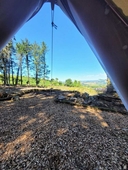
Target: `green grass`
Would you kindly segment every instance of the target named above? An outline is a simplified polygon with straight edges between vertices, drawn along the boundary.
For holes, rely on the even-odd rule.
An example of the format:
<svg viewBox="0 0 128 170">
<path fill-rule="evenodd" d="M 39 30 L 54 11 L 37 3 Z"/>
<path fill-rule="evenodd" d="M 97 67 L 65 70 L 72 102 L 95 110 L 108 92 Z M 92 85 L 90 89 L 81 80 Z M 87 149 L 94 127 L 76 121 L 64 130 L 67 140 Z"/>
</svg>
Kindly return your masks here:
<svg viewBox="0 0 128 170">
<path fill-rule="evenodd" d="M 77 91 L 81 93 L 87 92 L 90 95 L 96 95 L 99 93 L 95 90 L 97 86 L 98 88 L 103 87 L 105 86 L 101 84 L 95 85 L 97 84 L 90 84 L 92 83 L 78 87 L 68 87 L 63 85 L 59 85 L 59 83 L 57 82 L 52 82 L 52 84 L 49 80 L 45 80 L 45 81 L 41 79 L 39 85 L 37 86 L 46 88 L 51 89 L 49 88 L 57 89 L 65 91 Z M 30 80 L 30 87 L 36 87 L 35 79 L 31 77 Z M 27 86 L 27 77 L 23 76 L 22 86 Z M 18 85 L 20 85 L 20 76 L 19 78 Z M 1 86 L 3 84 L 1 80 L 0 81 Z M 12 80 L 11 83 L 9 84 L 12 84 Z M 16 78 L 15 75 L 14 78 Z"/>
</svg>

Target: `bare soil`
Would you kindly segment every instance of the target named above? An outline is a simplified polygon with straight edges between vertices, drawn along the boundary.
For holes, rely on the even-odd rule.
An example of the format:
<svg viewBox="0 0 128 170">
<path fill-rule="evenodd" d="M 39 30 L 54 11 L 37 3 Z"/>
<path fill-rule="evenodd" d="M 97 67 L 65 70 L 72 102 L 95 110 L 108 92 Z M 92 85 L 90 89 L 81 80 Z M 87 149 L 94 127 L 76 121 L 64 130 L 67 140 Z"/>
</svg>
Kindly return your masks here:
<svg viewBox="0 0 128 170">
<path fill-rule="evenodd" d="M 128 170 L 128 115 L 123 115 L 119 113 L 115 113 L 102 111 L 89 107 L 85 108 L 81 106 L 72 106 L 67 104 L 54 102 L 54 94 L 48 93 L 36 93 L 34 92 L 23 95 L 20 100 L 14 101 L 10 100 L 8 101 L 0 101 L 0 162 L 1 170 L 72 170 Z"/>
</svg>

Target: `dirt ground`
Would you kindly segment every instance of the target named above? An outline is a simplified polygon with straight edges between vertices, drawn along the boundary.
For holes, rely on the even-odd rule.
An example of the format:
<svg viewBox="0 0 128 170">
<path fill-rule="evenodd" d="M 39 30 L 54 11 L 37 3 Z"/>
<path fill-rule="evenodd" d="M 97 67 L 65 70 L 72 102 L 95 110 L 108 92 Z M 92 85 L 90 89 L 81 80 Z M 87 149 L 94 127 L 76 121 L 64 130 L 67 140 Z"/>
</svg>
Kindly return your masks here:
<svg viewBox="0 0 128 170">
<path fill-rule="evenodd" d="M 117 113 L 107 112 L 94 109 L 90 107 L 85 108 L 76 106 L 72 106 L 67 104 L 57 103 L 54 102 L 54 95 L 50 94 L 37 93 L 33 92 L 22 96 L 19 101 L 4 101 L 0 102 L 0 162 L 1 170 L 128 170 L 128 115 L 124 115 Z"/>
</svg>

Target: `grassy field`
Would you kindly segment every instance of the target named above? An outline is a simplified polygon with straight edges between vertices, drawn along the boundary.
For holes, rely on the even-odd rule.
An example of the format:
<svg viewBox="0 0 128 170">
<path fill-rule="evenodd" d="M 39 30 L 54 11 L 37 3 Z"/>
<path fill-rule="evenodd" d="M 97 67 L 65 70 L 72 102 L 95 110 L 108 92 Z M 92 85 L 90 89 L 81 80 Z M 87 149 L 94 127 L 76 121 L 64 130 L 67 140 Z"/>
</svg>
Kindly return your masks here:
<svg viewBox="0 0 128 170">
<path fill-rule="evenodd" d="M 84 93 L 85 92 L 89 94 L 90 95 L 96 95 L 97 93 L 98 92 L 94 89 L 90 87 L 85 87 L 87 86 L 83 87 L 74 87 L 60 86 L 50 86 L 54 89 L 57 89 L 67 91 L 77 91 L 81 93 Z"/>
<path fill-rule="evenodd" d="M 87 82 L 89 83 L 82 85 L 78 87 L 70 87 L 64 86 L 64 83 L 63 83 L 60 85 L 59 81 L 54 80 L 53 82 L 49 81 L 50 80 L 45 80 L 45 81 L 41 79 L 39 83 L 38 87 L 42 87 L 48 89 L 52 89 L 50 88 L 57 89 L 67 91 L 77 91 L 81 93 L 87 92 L 90 95 L 96 95 L 98 94 L 98 90 L 96 89 L 100 88 L 103 89 L 101 88 L 105 89 L 105 84 L 100 83 L 100 85 L 98 81 L 98 83 Z M 30 78 L 30 83 L 29 87 L 36 87 L 35 79 L 34 78 Z M 27 80 L 27 77 L 23 77 L 22 86 L 27 87 L 28 87 L 27 82 L 26 84 Z M 1 79 L 0 81 L 0 85 L 2 85 L 3 84 Z M 20 86 L 20 81 L 19 79 L 18 85 Z M 12 82 L 12 80 L 10 83 L 11 86 Z"/>
</svg>

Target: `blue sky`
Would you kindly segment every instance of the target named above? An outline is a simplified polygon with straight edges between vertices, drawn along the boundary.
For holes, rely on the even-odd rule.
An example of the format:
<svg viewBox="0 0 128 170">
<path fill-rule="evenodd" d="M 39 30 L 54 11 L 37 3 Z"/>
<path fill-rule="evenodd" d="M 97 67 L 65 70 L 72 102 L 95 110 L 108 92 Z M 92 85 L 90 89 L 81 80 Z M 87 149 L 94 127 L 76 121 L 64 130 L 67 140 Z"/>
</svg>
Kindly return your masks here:
<svg viewBox="0 0 128 170">
<path fill-rule="evenodd" d="M 53 67 L 53 78 L 57 78 L 61 81 L 65 81 L 66 79 L 70 78 L 73 80 L 89 80 L 106 79 L 106 75 L 95 56 L 84 38 L 79 32 L 77 29 L 69 19 L 63 12 L 59 7 L 55 6 L 54 23 L 58 26 L 57 31 L 55 28 L 54 30 L 54 34 Z M 17 41 L 19 41 L 26 38 L 32 43 L 36 41 L 37 43 L 41 43 L 43 41 L 47 44 L 48 48 L 48 51 L 46 55 L 46 60 L 50 70 L 51 70 L 51 15 L 51 7 L 49 3 L 46 3 L 39 12 L 36 16 L 29 21 L 19 30 L 15 36 Z"/>
</svg>

